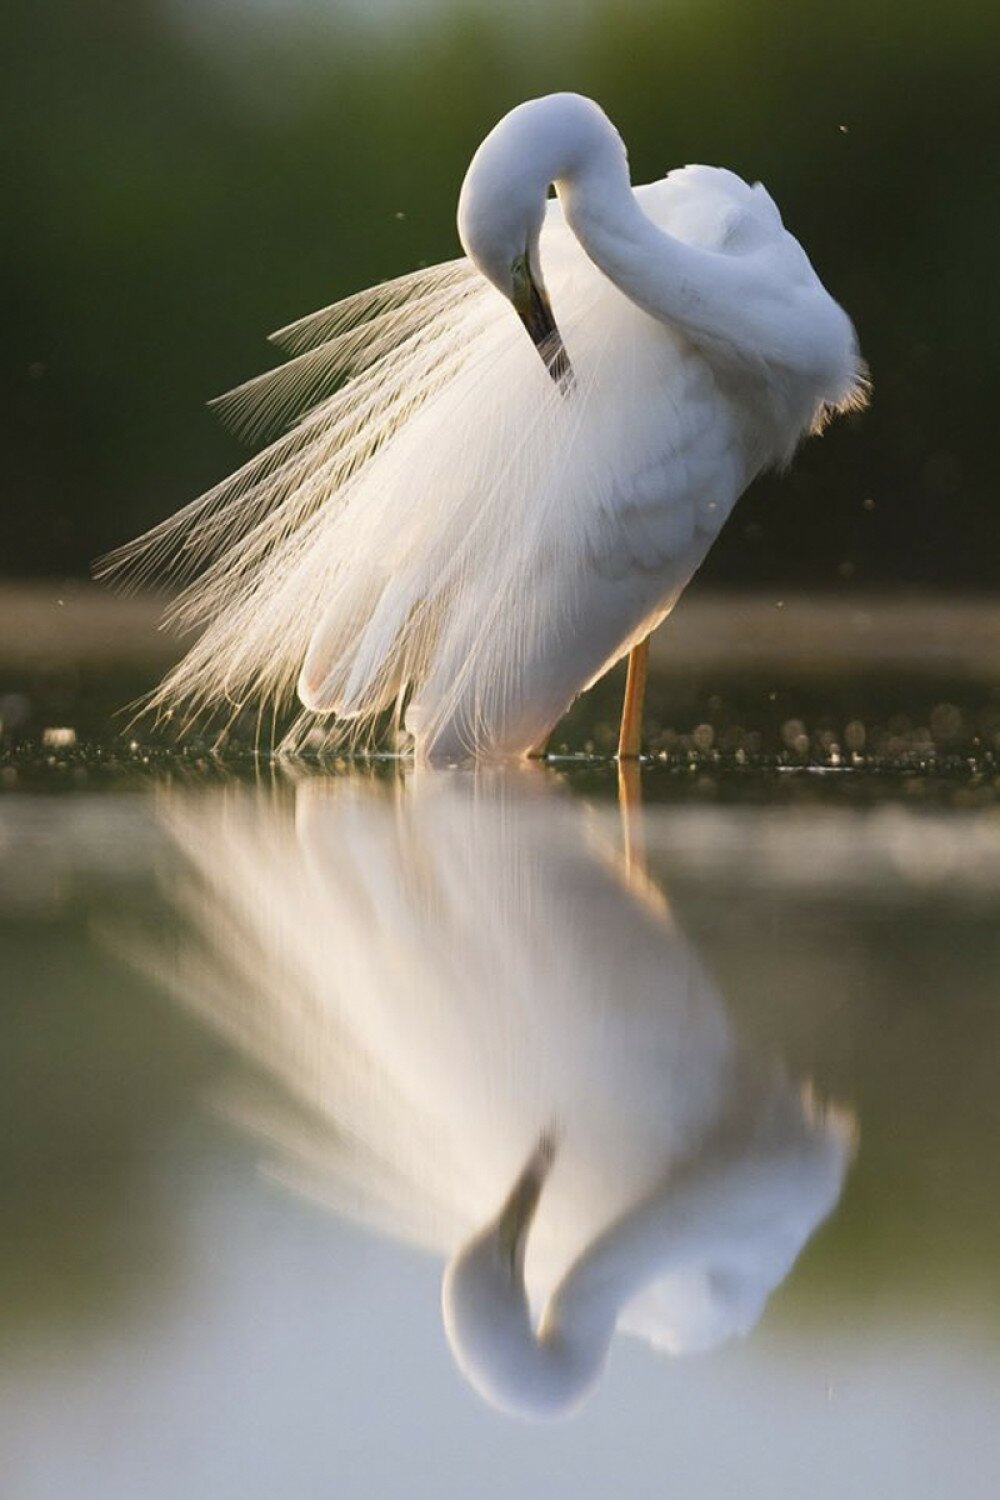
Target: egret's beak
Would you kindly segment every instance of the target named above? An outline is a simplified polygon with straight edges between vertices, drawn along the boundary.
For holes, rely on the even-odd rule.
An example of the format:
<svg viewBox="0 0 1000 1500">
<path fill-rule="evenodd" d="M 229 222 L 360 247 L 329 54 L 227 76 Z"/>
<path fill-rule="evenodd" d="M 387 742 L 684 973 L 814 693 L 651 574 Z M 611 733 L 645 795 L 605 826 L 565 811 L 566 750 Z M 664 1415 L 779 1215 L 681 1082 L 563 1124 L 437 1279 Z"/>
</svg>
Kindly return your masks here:
<svg viewBox="0 0 1000 1500">
<path fill-rule="evenodd" d="M 547 1132 L 539 1141 L 514 1185 L 496 1221 L 496 1239 L 505 1263 L 509 1268 L 512 1281 L 522 1279 L 526 1242 L 545 1182 L 553 1164 L 556 1148 L 555 1138 Z"/>
<path fill-rule="evenodd" d="M 573 372 L 544 287 L 540 286 L 532 275 L 529 256 L 527 252 L 512 263 L 513 290 L 513 304 L 552 378 L 565 391 L 572 385 Z"/>
</svg>

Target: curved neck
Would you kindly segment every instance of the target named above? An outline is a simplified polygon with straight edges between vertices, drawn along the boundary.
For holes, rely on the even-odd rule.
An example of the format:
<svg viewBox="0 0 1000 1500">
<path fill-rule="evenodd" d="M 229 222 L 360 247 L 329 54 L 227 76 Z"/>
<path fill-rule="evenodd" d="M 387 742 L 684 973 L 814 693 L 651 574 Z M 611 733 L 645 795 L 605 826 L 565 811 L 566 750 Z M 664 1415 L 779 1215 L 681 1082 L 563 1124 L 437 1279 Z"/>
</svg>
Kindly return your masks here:
<svg viewBox="0 0 1000 1500">
<path fill-rule="evenodd" d="M 497 1251 L 503 1234 L 493 1225 L 458 1254 L 446 1272 L 443 1296 L 446 1329 L 455 1359 L 471 1384 L 491 1403 L 516 1415 L 555 1417 L 575 1410 L 597 1384 L 622 1310 L 653 1281 L 679 1273 L 691 1274 L 695 1305 L 677 1304 L 676 1349 L 707 1348 L 754 1325 L 772 1288 L 786 1275 L 809 1234 L 837 1200 L 846 1162 L 847 1142 L 835 1123 L 759 1155 L 755 1150 L 734 1158 L 722 1147 L 713 1158 L 692 1163 L 605 1229 L 574 1262 L 551 1296 L 535 1333 L 519 1256 L 514 1265 Z"/>
<path fill-rule="evenodd" d="M 733 312 L 729 275 L 717 263 L 731 259 L 689 247 L 661 230 L 643 213 L 632 189 L 627 151 L 614 125 L 594 101 L 569 92 L 530 100 L 510 111 L 486 137 L 473 159 L 462 188 L 459 207 L 460 233 L 471 254 L 488 242 L 504 240 L 500 221 L 533 222 L 536 243 L 549 185 L 555 186 L 566 220 L 588 257 L 629 299 L 656 319 L 706 334 L 722 333 Z"/>
<path fill-rule="evenodd" d="M 797 292 L 784 277 L 774 275 L 767 258 L 754 255 L 733 255 L 688 244 L 662 229 L 644 213 L 633 190 L 624 161 L 618 171 L 609 171 L 607 156 L 589 161 L 553 178 L 565 218 L 587 256 L 630 301 L 658 321 L 669 324 L 696 342 L 706 342 L 723 347 L 739 357 L 795 366 L 803 353 L 803 309 Z M 836 314 L 840 310 L 817 288 Z"/>
<path fill-rule="evenodd" d="M 470 1384 L 493 1406 L 512 1415 L 535 1418 L 569 1415 L 585 1400 L 599 1380 L 616 1326 L 621 1303 L 617 1286 L 609 1284 L 601 1294 L 570 1298 L 563 1309 L 551 1298 L 536 1333 L 522 1273 L 509 1278 L 491 1259 L 488 1245 L 481 1245 L 461 1253 L 446 1270 L 442 1298 L 446 1332 L 455 1361 Z"/>
<path fill-rule="evenodd" d="M 445 1324 L 454 1356 L 467 1379 L 490 1403 L 514 1414 L 545 1417 L 570 1413 L 585 1399 L 599 1380 L 621 1311 L 651 1281 L 711 1253 L 712 1242 L 734 1232 L 731 1174 L 721 1171 L 718 1183 L 680 1182 L 650 1195 L 604 1230 L 573 1263 L 550 1297 L 535 1332 L 520 1259 L 512 1275 L 503 1255 L 497 1255 L 497 1230 L 493 1225 L 458 1254 L 446 1272 L 443 1293 Z"/>
<path fill-rule="evenodd" d="M 554 183 L 566 221 L 587 256 L 628 299 L 655 320 L 669 325 L 727 365 L 769 376 L 770 393 L 787 400 L 795 438 L 820 405 L 850 401 L 859 380 L 858 354 L 851 322 L 824 289 L 800 247 L 783 229 L 777 210 L 762 190 L 705 167 L 690 191 L 720 198 L 738 222 L 742 215 L 759 222 L 760 235 L 740 252 L 700 248 L 662 230 L 645 215 L 631 187 L 626 150 L 615 128 L 596 104 L 576 94 L 558 94 L 526 102 L 506 115 L 479 146 L 463 182 L 458 213 L 461 242 L 484 276 L 517 305 L 512 267 L 525 262 L 539 287 L 544 285 L 538 252 L 548 187 Z"/>
<path fill-rule="evenodd" d="M 839 397 L 857 378 L 854 332 L 846 315 L 824 289 L 799 246 L 784 231 L 777 211 L 767 199 L 773 219 L 767 240 L 758 251 L 736 254 L 692 245 L 663 230 L 644 213 L 632 188 L 626 151 L 615 128 L 598 107 L 575 96 L 555 96 L 564 102 L 557 113 L 558 129 L 543 117 L 534 133 L 530 152 L 522 145 L 522 156 L 534 189 L 544 194 L 550 182 L 555 186 L 566 221 L 588 257 L 629 300 L 658 321 L 670 324 L 694 342 L 707 343 L 757 367 L 767 364 L 821 377 L 816 397 Z M 752 194 L 764 192 L 729 178 L 740 198 L 738 208 L 751 213 Z"/>
</svg>

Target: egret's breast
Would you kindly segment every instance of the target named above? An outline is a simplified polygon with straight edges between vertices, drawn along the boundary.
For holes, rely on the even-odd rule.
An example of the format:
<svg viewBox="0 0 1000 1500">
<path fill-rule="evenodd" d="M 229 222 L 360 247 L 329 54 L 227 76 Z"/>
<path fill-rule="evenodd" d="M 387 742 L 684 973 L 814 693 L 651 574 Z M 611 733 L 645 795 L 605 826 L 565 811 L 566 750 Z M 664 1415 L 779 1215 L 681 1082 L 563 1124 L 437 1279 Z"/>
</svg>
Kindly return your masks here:
<svg viewBox="0 0 1000 1500">
<path fill-rule="evenodd" d="M 578 442 L 564 482 L 566 511 L 572 506 L 593 567 L 605 579 L 623 579 L 636 572 L 663 578 L 665 586 L 675 585 L 683 568 L 694 569 L 725 522 L 750 475 L 744 431 L 745 417 L 703 355 L 680 336 L 625 303 L 624 307 L 606 306 L 603 340 L 595 326 L 574 341 L 580 352 L 581 407 Z"/>
</svg>

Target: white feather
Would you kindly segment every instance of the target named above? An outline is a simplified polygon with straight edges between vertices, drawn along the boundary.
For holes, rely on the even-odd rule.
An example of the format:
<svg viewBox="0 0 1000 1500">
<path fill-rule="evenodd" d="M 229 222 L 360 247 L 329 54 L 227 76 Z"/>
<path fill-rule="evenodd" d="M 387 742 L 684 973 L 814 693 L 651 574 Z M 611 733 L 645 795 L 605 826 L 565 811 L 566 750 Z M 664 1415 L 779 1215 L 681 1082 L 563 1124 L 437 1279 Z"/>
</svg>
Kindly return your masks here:
<svg viewBox="0 0 1000 1500">
<path fill-rule="evenodd" d="M 297 693 L 304 707 L 287 739 L 291 746 L 324 714 L 332 735 L 364 731 L 395 701 L 423 754 L 523 753 L 545 735 L 575 697 L 666 615 L 708 550 L 739 494 L 762 467 L 782 462 L 828 409 L 858 401 L 863 379 L 848 321 L 824 291 L 765 191 L 717 169 L 694 166 L 633 192 L 642 224 L 666 244 L 693 247 L 750 280 L 765 310 L 750 308 L 741 281 L 732 293 L 732 336 L 695 311 L 689 322 L 649 314 L 591 260 L 599 235 L 576 197 L 548 203 L 539 247 L 546 283 L 575 377 L 570 392 L 553 383 L 504 298 L 464 260 L 420 271 L 301 320 L 274 337 L 295 355 L 289 364 L 244 385 L 218 403 L 228 421 L 252 438 L 294 422 L 267 450 L 187 509 L 112 556 L 103 569 L 140 579 L 155 571 L 182 578 L 202 570 L 176 601 L 171 618 L 204 633 L 151 699 L 154 709 L 182 708 L 191 716 L 257 701 L 284 711 Z"/>
<path fill-rule="evenodd" d="M 554 1127 L 560 1144 L 529 1240 L 528 1280 L 536 1306 L 595 1247 L 616 1242 L 617 1325 L 678 1354 L 747 1330 L 817 1224 L 837 1200 L 850 1153 L 851 1120 L 823 1108 L 742 1037 L 696 953 L 652 888 L 632 889 L 621 873 L 602 819 L 530 773 L 481 777 L 421 772 L 404 786 L 354 778 L 308 779 L 297 788 L 294 811 L 260 790 L 241 788 L 208 799 L 169 795 L 162 812 L 186 860 L 173 885 L 187 922 L 167 962 L 146 965 L 279 1088 L 226 1102 L 265 1147 L 272 1172 L 356 1220 L 449 1257 L 494 1215 L 540 1134 Z M 684 1265 L 664 1254 L 679 1218 L 673 1188 L 704 1185 Z M 626 1230 L 635 1206 L 662 1203 L 662 1212 L 643 1249 Z M 721 1268 L 738 1269 L 739 1293 L 720 1285 Z M 719 1207 L 729 1193 L 738 1201 L 719 1229 Z"/>
</svg>

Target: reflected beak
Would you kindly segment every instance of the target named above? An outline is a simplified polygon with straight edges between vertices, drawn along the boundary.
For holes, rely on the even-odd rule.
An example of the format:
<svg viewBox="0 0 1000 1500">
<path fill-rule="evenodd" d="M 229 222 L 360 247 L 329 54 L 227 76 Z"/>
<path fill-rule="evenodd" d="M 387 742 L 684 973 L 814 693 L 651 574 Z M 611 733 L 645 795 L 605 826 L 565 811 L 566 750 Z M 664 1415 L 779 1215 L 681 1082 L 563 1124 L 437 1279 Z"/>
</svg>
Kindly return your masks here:
<svg viewBox="0 0 1000 1500">
<path fill-rule="evenodd" d="M 552 378 L 564 392 L 573 384 L 573 373 L 565 347 L 555 321 L 547 293 L 536 281 L 531 271 L 529 256 L 527 252 L 515 260 L 512 265 L 513 287 L 513 304 Z"/>
<path fill-rule="evenodd" d="M 555 1158 L 556 1144 L 553 1135 L 547 1132 L 538 1142 L 507 1199 L 496 1222 L 496 1238 L 505 1263 L 509 1267 L 512 1283 L 520 1280 L 523 1276 L 526 1241 L 540 1198 L 542 1190 Z"/>
</svg>

